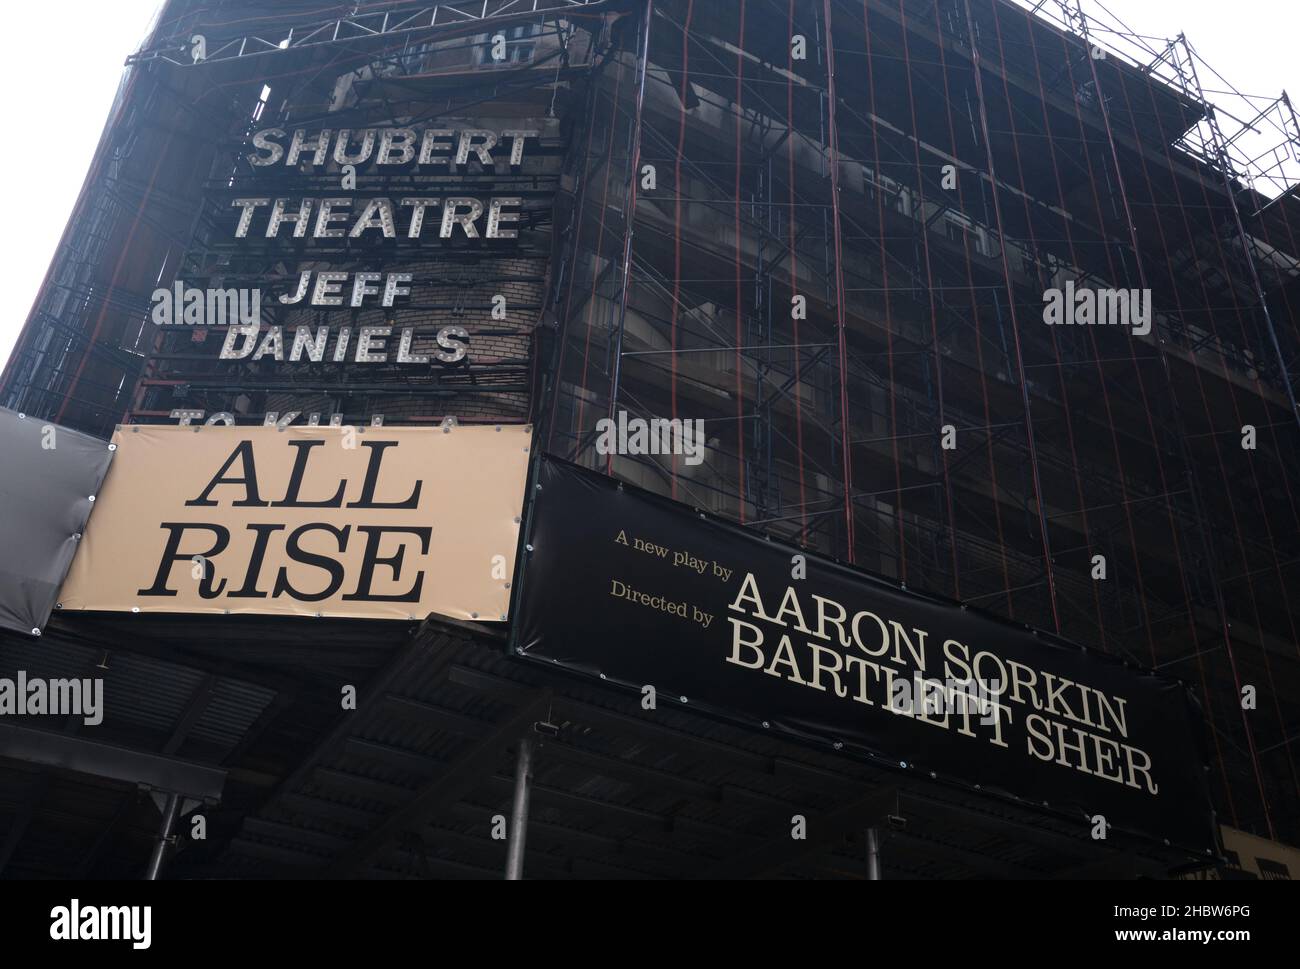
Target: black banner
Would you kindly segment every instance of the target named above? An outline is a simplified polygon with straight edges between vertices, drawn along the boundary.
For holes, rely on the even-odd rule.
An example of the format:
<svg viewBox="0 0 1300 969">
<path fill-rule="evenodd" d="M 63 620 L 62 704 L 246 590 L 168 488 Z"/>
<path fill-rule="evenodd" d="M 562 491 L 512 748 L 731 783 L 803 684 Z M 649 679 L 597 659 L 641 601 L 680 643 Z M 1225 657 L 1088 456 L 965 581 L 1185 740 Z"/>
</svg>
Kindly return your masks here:
<svg viewBox="0 0 1300 969">
<path fill-rule="evenodd" d="M 545 455 L 537 466 L 514 611 L 513 652 L 595 676 L 653 695 L 657 704 L 679 704 L 908 771 L 1004 796 L 1107 830 L 1140 834 L 1203 854 L 1218 846 L 1206 782 L 1199 710 L 1182 684 L 955 603 L 905 592 L 894 583 L 808 553 Z"/>
</svg>

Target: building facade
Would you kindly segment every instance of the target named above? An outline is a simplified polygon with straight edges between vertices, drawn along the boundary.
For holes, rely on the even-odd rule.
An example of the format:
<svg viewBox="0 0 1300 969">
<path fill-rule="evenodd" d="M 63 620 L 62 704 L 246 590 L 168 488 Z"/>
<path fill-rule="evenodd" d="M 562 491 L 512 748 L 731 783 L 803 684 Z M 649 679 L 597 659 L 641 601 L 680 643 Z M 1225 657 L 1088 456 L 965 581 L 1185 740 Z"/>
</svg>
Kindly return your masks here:
<svg viewBox="0 0 1300 969">
<path fill-rule="evenodd" d="M 129 69 L 78 206 L 0 386 L 0 405 L 107 438 L 117 423 L 526 424 L 545 451 L 797 547 L 1184 681 L 1205 714 L 1210 789 L 1220 821 L 1269 840 L 1300 841 L 1300 777 L 1292 744 L 1300 721 L 1300 510 L 1300 417 L 1295 400 L 1300 327 L 1300 124 L 1286 95 L 1215 108 L 1222 86 L 1183 36 L 1159 45 L 1071 2 L 1029 4 L 1002 0 L 608 0 L 486 4 L 478 14 L 413 4 L 329 20 L 307 3 L 279 4 L 270 20 L 252 3 L 172 1 Z M 227 325 L 155 325 L 152 293 L 176 280 L 201 289 L 261 290 L 260 315 L 242 348 Z M 265 757 L 293 776 L 292 711 L 324 736 L 329 714 L 294 708 L 297 645 L 254 687 L 277 697 L 240 709 L 285 734 Z M 609 453 L 601 428 L 619 419 L 704 422 L 703 455 Z M 321 796 L 280 786 L 238 794 L 227 833 L 251 859 L 285 862 L 261 799 Z M 375 671 L 348 628 L 329 629 L 341 667 Z M 315 830 L 325 855 L 357 861 L 338 831 Z M 108 650 L 122 629 L 111 623 L 85 636 L 80 648 Z M 405 150 L 397 131 L 411 131 L 414 164 L 382 165 Z M 385 273 L 411 291 L 384 305 Z M 319 272 L 340 273 L 336 289 L 313 291 Z M 950 848 L 986 858 L 989 841 Z"/>
</svg>

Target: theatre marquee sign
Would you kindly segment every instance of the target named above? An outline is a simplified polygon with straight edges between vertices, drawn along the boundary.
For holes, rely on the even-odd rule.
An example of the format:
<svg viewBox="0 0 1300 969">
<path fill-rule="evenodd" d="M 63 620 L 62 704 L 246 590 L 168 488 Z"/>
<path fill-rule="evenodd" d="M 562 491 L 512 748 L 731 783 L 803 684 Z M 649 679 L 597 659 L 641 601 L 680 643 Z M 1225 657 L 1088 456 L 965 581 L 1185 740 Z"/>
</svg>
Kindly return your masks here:
<svg viewBox="0 0 1300 969">
<path fill-rule="evenodd" d="M 909 594 L 891 583 L 794 549 L 557 460 L 543 458 L 538 467 L 512 631 L 513 651 L 526 658 L 574 669 L 658 698 L 880 763 L 1058 811 L 1087 823 L 1161 839 L 1201 854 L 1215 846 L 1213 817 L 1205 781 L 1198 713 L 1182 684 L 954 604 Z"/>
<path fill-rule="evenodd" d="M 460 620 L 505 621 L 531 438 L 530 429 L 518 426 L 425 428 L 132 426 L 118 429 L 116 458 L 60 596 L 62 608 L 137 612 L 248 613 L 390 619 L 422 619 L 432 613 Z"/>
<path fill-rule="evenodd" d="M 527 153 L 556 134 L 556 122 L 548 118 L 534 127 L 486 128 L 469 121 L 450 127 L 387 127 L 356 129 L 263 129 L 254 133 L 244 160 L 252 177 L 239 179 L 225 210 L 215 216 L 239 248 L 263 247 L 312 266 L 268 279 L 269 288 L 197 287 L 179 279 L 152 292 L 149 318 L 159 327 L 204 326 L 227 328 L 218 359 L 289 364 L 388 364 L 446 368 L 472 362 L 469 331 L 459 325 L 444 325 L 427 335 L 415 324 L 396 326 L 392 318 L 398 311 L 428 302 L 430 291 L 444 281 L 427 271 L 403 271 L 402 264 L 425 263 L 443 246 L 494 248 L 515 243 L 530 220 L 522 194 L 474 195 L 483 183 L 519 184 Z M 314 322 L 266 324 L 263 310 L 309 310 Z M 264 177 L 273 177 L 278 191 L 285 191 L 285 175 L 302 182 L 302 194 L 261 194 Z M 360 310 L 376 310 L 388 319 L 362 327 L 351 319 Z M 505 296 L 494 298 L 491 319 L 506 320 Z M 346 270 L 329 265 L 332 257 L 345 260 Z"/>
</svg>

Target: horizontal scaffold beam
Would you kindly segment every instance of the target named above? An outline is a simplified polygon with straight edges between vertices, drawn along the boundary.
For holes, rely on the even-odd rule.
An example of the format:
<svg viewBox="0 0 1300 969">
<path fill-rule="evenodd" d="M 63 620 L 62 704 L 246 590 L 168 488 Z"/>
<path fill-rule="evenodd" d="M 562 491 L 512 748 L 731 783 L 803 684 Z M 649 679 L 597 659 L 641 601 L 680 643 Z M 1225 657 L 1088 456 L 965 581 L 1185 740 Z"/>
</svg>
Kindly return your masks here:
<svg viewBox="0 0 1300 969">
<path fill-rule="evenodd" d="M 276 31 L 213 39 L 206 36 L 201 25 L 186 31 L 187 35 L 135 53 L 125 60 L 128 66 L 155 61 L 161 61 L 183 67 L 199 66 L 328 45 L 357 42 L 443 28 L 491 26 L 538 15 L 563 16 L 589 15 L 619 4 L 614 0 L 465 0 L 465 2 L 426 4 L 353 15 L 326 21 L 286 27 Z"/>
</svg>

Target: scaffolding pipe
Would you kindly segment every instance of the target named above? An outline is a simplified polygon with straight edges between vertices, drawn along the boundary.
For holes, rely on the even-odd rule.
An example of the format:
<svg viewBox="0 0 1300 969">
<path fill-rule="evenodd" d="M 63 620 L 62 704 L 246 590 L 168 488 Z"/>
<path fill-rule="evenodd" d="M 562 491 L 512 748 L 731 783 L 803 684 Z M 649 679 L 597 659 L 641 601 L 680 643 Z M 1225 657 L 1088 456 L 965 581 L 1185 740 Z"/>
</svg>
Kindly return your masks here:
<svg viewBox="0 0 1300 969">
<path fill-rule="evenodd" d="M 510 821 L 507 862 L 505 880 L 522 880 L 532 774 L 534 740 L 530 733 L 521 739 L 517 755 L 515 783 Z"/>
<path fill-rule="evenodd" d="M 179 806 L 179 796 L 171 792 L 167 796 L 162 812 L 162 817 L 149 864 L 145 876 L 145 880 L 158 880 L 169 849 L 174 839 L 173 832 Z"/>
<path fill-rule="evenodd" d="M 866 830 L 867 866 L 867 880 L 882 880 L 881 871 L 879 832 L 878 828 L 873 827 Z"/>
<path fill-rule="evenodd" d="M 839 163 L 839 145 L 837 121 L 837 101 L 831 0 L 824 0 L 827 61 L 829 143 L 835 265 L 835 279 L 840 393 L 842 478 L 847 554 L 847 562 L 855 564 L 855 543 L 853 497 L 853 484 L 849 403 L 847 384 L 848 378 L 846 295 L 844 282 Z"/>
<path fill-rule="evenodd" d="M 637 201 L 641 148 L 641 133 L 647 74 L 649 41 L 654 5 L 653 0 L 647 0 L 641 28 L 636 101 L 631 137 L 629 192 L 624 212 L 625 221 L 621 273 L 622 277 L 618 324 L 615 336 L 608 416 L 610 420 L 615 420 L 621 373 L 622 346 L 626 320 L 631 272 L 632 243 Z M 606 474 L 612 474 L 613 449 L 606 461 Z"/>
</svg>

